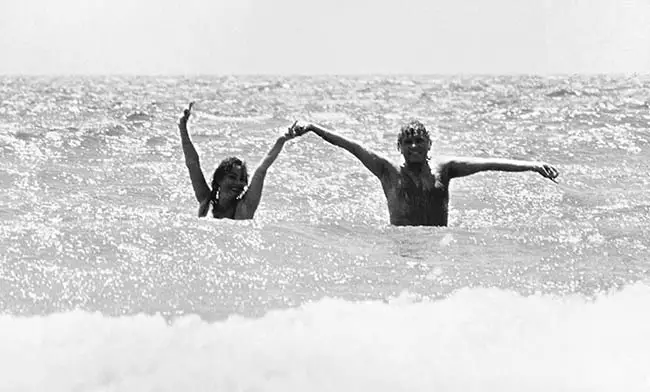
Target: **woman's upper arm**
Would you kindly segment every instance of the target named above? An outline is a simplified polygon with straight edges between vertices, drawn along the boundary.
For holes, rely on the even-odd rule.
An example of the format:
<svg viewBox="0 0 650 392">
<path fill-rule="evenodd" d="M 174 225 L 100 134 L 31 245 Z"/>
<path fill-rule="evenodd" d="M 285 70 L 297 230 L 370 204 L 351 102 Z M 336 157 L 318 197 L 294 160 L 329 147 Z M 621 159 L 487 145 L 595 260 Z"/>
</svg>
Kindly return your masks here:
<svg viewBox="0 0 650 392">
<path fill-rule="evenodd" d="M 211 196 L 211 191 L 206 181 L 199 163 L 197 159 L 196 161 L 190 161 L 186 162 L 196 199 L 200 203 Z"/>
<path fill-rule="evenodd" d="M 257 168 L 252 178 L 247 190 L 242 199 L 238 208 L 238 214 L 243 219 L 252 219 L 260 203 L 266 174 L 266 169 L 262 168 Z"/>
</svg>

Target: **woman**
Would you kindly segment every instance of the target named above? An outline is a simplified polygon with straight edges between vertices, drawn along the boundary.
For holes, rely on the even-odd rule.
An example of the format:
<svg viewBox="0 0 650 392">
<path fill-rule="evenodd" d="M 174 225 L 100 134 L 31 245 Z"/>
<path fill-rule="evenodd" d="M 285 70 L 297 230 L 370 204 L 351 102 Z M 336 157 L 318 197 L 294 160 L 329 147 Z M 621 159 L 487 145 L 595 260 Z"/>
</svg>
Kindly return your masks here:
<svg viewBox="0 0 650 392">
<path fill-rule="evenodd" d="M 207 215 L 208 211 L 212 206 L 212 213 L 214 218 L 225 218 L 239 220 L 252 219 L 259 204 L 267 170 L 276 159 L 286 141 L 296 136 L 292 126 L 285 135 L 279 137 L 267 155 L 256 169 L 249 185 L 247 168 L 245 162 L 234 156 L 223 160 L 214 172 L 211 187 L 208 187 L 200 166 L 198 154 L 190 139 L 187 128 L 187 123 L 193 105 L 193 101 L 185 111 L 179 121 L 179 127 L 186 166 L 188 168 L 196 198 L 199 203 L 198 217 L 203 217 Z"/>
</svg>

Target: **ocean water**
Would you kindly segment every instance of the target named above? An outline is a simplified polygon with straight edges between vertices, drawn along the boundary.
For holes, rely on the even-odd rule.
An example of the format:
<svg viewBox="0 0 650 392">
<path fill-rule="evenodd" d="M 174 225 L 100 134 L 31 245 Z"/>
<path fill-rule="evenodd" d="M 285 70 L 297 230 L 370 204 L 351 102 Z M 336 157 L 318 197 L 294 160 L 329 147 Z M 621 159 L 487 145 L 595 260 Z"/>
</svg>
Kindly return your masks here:
<svg viewBox="0 0 650 392">
<path fill-rule="evenodd" d="M 368 76 L 352 77 L 0 77 L 0 391 L 650 391 L 650 75 L 545 77 L 525 76 Z M 189 129 L 208 178 L 220 160 L 233 154 L 246 160 L 251 171 L 295 118 L 319 122 L 399 162 L 395 141 L 400 124 L 414 117 L 423 121 L 433 135 L 432 155 L 490 156 L 547 161 L 561 172 L 557 185 L 534 173 L 482 173 L 452 181 L 449 228 L 391 227 L 380 183 L 350 154 L 311 134 L 289 141 L 267 175 L 262 202 L 253 221 L 240 222 L 199 218 L 175 122 L 190 100 L 197 101 Z"/>
</svg>

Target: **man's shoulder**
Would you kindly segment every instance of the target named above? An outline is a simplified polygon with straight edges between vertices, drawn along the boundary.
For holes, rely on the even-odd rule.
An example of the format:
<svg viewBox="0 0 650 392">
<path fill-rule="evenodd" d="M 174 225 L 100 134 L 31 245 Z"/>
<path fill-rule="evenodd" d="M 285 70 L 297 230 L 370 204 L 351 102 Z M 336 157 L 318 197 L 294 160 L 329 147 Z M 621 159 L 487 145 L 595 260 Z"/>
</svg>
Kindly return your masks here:
<svg viewBox="0 0 650 392">
<path fill-rule="evenodd" d="M 440 156 L 433 160 L 433 158 L 430 162 L 431 172 L 433 176 L 440 179 L 444 182 L 448 182 L 453 177 L 452 173 L 456 170 L 455 165 L 463 160 L 455 156 Z"/>
<path fill-rule="evenodd" d="M 396 174 L 400 174 L 399 173 L 401 169 L 401 166 L 395 163 L 390 159 L 389 159 L 384 156 L 376 154 L 377 157 L 383 161 L 383 165 L 384 171 L 383 169 L 380 177 L 392 177 Z"/>
<path fill-rule="evenodd" d="M 451 156 L 439 156 L 434 159 L 431 159 L 429 163 L 432 173 L 436 174 L 437 173 L 443 172 L 455 161 L 455 157 Z"/>
</svg>

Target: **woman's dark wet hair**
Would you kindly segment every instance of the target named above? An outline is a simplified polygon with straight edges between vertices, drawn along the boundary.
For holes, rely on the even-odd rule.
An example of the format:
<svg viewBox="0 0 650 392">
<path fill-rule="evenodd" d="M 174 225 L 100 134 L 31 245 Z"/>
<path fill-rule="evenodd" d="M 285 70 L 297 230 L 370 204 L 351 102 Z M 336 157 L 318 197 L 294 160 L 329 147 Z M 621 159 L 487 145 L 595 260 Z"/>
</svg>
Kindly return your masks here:
<svg viewBox="0 0 650 392">
<path fill-rule="evenodd" d="M 400 132 L 397 139 L 397 146 L 398 150 L 399 150 L 404 139 L 410 137 L 419 136 L 424 138 L 430 141 L 430 136 L 423 123 L 417 120 L 412 120 L 400 128 Z"/>
<path fill-rule="evenodd" d="M 219 191 L 219 184 L 226 175 L 232 170 L 234 166 L 241 166 L 244 174 L 244 179 L 247 184 L 248 182 L 248 176 L 247 167 L 245 162 L 236 157 L 230 157 L 223 160 L 218 166 L 213 175 L 211 186 L 211 197 L 199 207 L 199 217 L 203 217 L 207 215 L 209 206 L 212 204 L 213 212 L 216 208 L 216 204 L 218 200 L 217 196 Z"/>
<path fill-rule="evenodd" d="M 215 171 L 213 175 L 213 179 L 211 185 L 214 196 L 218 191 L 219 184 L 224 177 L 228 173 L 232 170 L 234 166 L 241 166 L 244 172 L 244 179 L 247 184 L 248 182 L 248 177 L 247 168 L 245 162 L 236 157 L 231 157 L 223 160 L 219 165 Z"/>
</svg>

